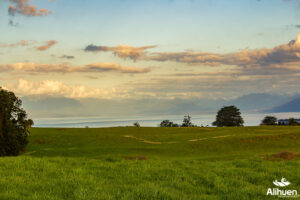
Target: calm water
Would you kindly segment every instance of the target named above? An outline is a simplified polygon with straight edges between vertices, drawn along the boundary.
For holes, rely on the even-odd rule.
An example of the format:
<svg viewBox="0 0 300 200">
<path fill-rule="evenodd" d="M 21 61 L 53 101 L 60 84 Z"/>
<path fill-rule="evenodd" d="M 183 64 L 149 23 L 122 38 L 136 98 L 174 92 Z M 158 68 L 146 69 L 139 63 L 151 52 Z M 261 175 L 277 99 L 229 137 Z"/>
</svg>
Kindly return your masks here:
<svg viewBox="0 0 300 200">
<path fill-rule="evenodd" d="M 138 121 L 141 126 L 154 127 L 158 126 L 162 120 L 168 119 L 176 123 L 181 124 L 183 117 L 182 115 L 168 115 L 166 116 L 147 116 L 149 117 L 142 116 L 118 118 L 89 117 L 79 118 L 81 117 L 63 118 L 46 118 L 34 119 L 35 123 L 35 127 L 63 127 L 68 128 L 66 127 L 82 128 L 87 126 L 90 127 L 108 127 L 127 126 L 131 126 L 134 122 Z M 300 113 L 274 113 L 270 114 L 256 113 L 244 113 L 242 116 L 244 119 L 246 126 L 252 126 L 259 125 L 261 120 L 267 115 L 271 115 L 281 119 L 282 118 L 288 118 L 292 117 L 296 118 L 300 118 Z M 206 126 L 211 126 L 211 124 L 215 119 L 215 112 L 214 114 L 196 115 L 191 115 L 193 123 L 199 126 L 201 125 Z"/>
</svg>

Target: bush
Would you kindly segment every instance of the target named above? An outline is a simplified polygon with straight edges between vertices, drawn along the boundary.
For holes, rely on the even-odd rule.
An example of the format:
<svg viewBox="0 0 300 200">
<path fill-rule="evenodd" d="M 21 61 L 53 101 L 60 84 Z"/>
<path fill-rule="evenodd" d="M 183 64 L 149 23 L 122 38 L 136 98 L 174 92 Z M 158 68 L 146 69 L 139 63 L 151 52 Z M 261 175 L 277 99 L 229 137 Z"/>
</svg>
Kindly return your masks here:
<svg viewBox="0 0 300 200">
<path fill-rule="evenodd" d="M 24 148 L 28 142 L 27 137 L 29 133 L 29 129 L 33 124 L 33 122 L 30 118 L 28 121 L 26 112 L 21 107 L 22 103 L 20 99 L 16 97 L 14 93 L 4 90 L 0 87 L 0 156 L 5 156 L 18 155 L 20 151 L 24 149 Z"/>
</svg>

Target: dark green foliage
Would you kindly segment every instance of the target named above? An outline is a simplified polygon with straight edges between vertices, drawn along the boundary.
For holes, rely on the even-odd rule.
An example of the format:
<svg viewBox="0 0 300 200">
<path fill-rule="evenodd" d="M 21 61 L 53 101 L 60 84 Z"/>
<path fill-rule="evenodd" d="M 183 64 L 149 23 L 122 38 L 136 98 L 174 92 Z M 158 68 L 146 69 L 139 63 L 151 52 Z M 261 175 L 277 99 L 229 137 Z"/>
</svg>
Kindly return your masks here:
<svg viewBox="0 0 300 200">
<path fill-rule="evenodd" d="M 243 118 L 241 117 L 241 113 L 239 109 L 234 106 L 226 106 L 228 107 L 224 107 L 219 110 L 216 117 L 216 121 L 212 123 L 213 126 L 222 127 L 234 127 L 243 126 L 244 122 Z"/>
<path fill-rule="evenodd" d="M 262 120 L 261 125 L 277 125 L 277 118 L 273 116 L 267 116 Z"/>
<path fill-rule="evenodd" d="M 27 120 L 27 115 L 25 111 L 21 108 L 21 104 L 22 104 L 21 100 L 16 97 L 14 93 L 4 90 L 0 88 L 0 156 L 5 156 L 18 155 L 19 153 L 25 146 L 28 142 L 27 137 L 29 133 L 28 128 L 33 124 L 33 120 Z"/>
<path fill-rule="evenodd" d="M 133 126 L 137 127 L 141 127 L 140 126 L 139 122 L 135 122 L 133 125 Z"/>
<path fill-rule="evenodd" d="M 196 125 L 194 125 L 191 121 L 191 117 L 189 115 L 185 115 L 187 116 L 184 116 L 183 122 L 181 126 L 184 127 L 196 127 Z"/>
<path fill-rule="evenodd" d="M 289 125 L 292 126 L 298 126 L 299 125 L 294 118 L 290 118 L 289 121 Z"/>
<path fill-rule="evenodd" d="M 168 120 L 164 120 L 160 123 L 160 127 L 179 127 L 179 125 Z"/>
<path fill-rule="evenodd" d="M 30 128 L 34 125 L 34 121 L 32 119 L 28 119 L 27 122 L 27 127 Z"/>
</svg>

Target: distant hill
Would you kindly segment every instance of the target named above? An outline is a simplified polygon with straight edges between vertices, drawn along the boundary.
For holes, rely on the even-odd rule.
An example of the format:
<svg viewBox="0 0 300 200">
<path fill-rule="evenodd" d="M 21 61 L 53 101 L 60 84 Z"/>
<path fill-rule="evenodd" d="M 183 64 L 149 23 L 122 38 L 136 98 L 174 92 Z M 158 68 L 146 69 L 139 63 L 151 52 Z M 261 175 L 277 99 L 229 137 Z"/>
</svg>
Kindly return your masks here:
<svg viewBox="0 0 300 200">
<path fill-rule="evenodd" d="M 60 97 L 42 96 L 44 97 L 34 96 L 28 96 L 22 98 L 23 106 L 28 113 L 33 117 L 57 117 L 70 116 L 70 113 L 80 113 L 84 108 L 82 104 L 78 100 L 70 98 Z"/>
<path fill-rule="evenodd" d="M 75 107 L 80 107 L 82 106 L 80 102 L 76 100 L 71 98 L 59 97 L 38 97 L 28 96 L 30 97 L 26 97 L 22 98 L 23 103 L 24 107 L 31 109 L 46 110 L 53 109 L 57 109 Z"/>
<path fill-rule="evenodd" d="M 295 96 L 261 93 L 255 93 L 241 96 L 231 100 L 217 99 L 194 98 L 188 99 L 182 99 L 178 98 L 174 99 L 157 99 L 153 98 L 137 99 L 93 99 L 89 98 L 83 99 L 77 99 L 61 97 L 45 96 L 32 96 L 22 97 L 24 109 L 31 114 L 32 118 L 47 117 L 66 117 L 103 116 L 107 117 L 114 116 L 127 116 L 160 115 L 174 115 L 215 113 L 223 106 L 234 105 L 241 109 L 242 112 L 299 112 L 299 102 L 300 96 Z"/>
<path fill-rule="evenodd" d="M 227 101 L 225 105 L 234 105 L 243 110 L 260 111 L 264 111 L 287 102 L 292 98 L 294 97 L 273 94 L 263 93 L 256 93 L 252 94 L 244 95 L 235 99 Z"/>
<path fill-rule="evenodd" d="M 300 97 L 299 97 L 297 98 L 296 98 L 290 101 L 279 106 L 273 108 L 268 111 L 271 112 L 300 112 Z"/>
</svg>

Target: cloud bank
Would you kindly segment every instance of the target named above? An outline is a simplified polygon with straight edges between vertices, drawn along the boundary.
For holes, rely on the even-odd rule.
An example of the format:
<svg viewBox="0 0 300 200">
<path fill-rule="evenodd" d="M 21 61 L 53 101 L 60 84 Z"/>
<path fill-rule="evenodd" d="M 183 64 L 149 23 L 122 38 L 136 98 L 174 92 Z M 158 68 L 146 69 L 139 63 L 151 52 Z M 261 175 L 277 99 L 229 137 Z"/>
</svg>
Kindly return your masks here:
<svg viewBox="0 0 300 200">
<path fill-rule="evenodd" d="M 109 98 L 113 97 L 117 95 L 117 91 L 115 88 L 107 89 L 94 88 L 81 85 L 70 86 L 63 83 L 59 81 L 47 80 L 33 82 L 23 79 L 19 79 L 17 84 L 8 84 L 4 86 L 4 90 L 5 89 L 11 90 L 18 94 L 23 96 L 26 95 L 45 95 L 62 96 L 72 98 Z"/>
<path fill-rule="evenodd" d="M 157 46 L 134 47 L 126 45 L 121 45 L 116 47 L 98 46 L 90 45 L 85 48 L 85 51 L 92 51 L 96 52 L 100 51 L 109 51 L 121 58 L 128 58 L 134 60 L 134 61 L 139 60 L 154 61 L 163 62 L 168 61 L 187 64 L 190 65 L 200 65 L 215 66 L 226 65 L 242 67 L 255 67 L 272 66 L 277 68 L 284 65 L 289 65 L 289 69 L 299 70 L 300 58 L 300 32 L 296 39 L 289 42 L 289 43 L 277 46 L 273 48 L 268 49 L 268 48 L 257 49 L 251 50 L 247 49 L 237 52 L 228 53 L 224 54 L 208 52 L 191 51 L 173 52 L 157 52 L 151 53 L 144 51 L 150 48 L 154 48 Z"/>
<path fill-rule="evenodd" d="M 127 45 L 121 45 L 113 47 L 103 46 L 96 46 L 92 44 L 90 45 L 88 45 L 84 50 L 87 52 L 111 52 L 115 55 L 121 58 L 129 58 L 135 61 L 139 59 L 142 59 L 145 54 L 145 50 L 157 47 L 155 45 L 151 46 L 135 47 L 134 47 Z"/>
<path fill-rule="evenodd" d="M 280 45 L 270 49 L 265 48 L 261 49 L 250 50 L 246 49 L 239 52 L 228 53 L 226 54 L 221 54 L 205 52 L 196 52 L 192 51 L 169 53 L 154 53 L 146 57 L 147 60 L 164 61 L 171 61 L 193 65 L 207 65 L 211 66 L 226 65 L 238 66 L 242 67 L 251 66 L 266 66 L 290 64 L 295 64 L 295 68 L 299 69 L 296 65 L 300 63 L 300 35 L 299 33 L 296 39 L 291 41 L 287 44 Z"/>
<path fill-rule="evenodd" d="M 9 6 L 8 11 L 9 15 L 14 16 L 17 14 L 30 17 L 33 16 L 45 16 L 51 14 L 51 11 L 48 10 L 44 8 L 42 9 L 36 9 L 38 8 L 34 5 L 32 5 L 30 4 L 31 0 L 9 0 L 12 4 Z"/>
<path fill-rule="evenodd" d="M 48 41 L 45 45 L 44 45 L 36 47 L 37 50 L 42 51 L 48 50 L 50 48 L 56 44 L 57 42 L 53 40 Z"/>
<path fill-rule="evenodd" d="M 22 40 L 16 43 L 5 44 L 5 43 L 0 44 L 0 47 L 3 48 L 12 48 L 20 46 L 27 46 L 37 43 L 34 41 L 30 41 Z"/>
<path fill-rule="evenodd" d="M 46 42 L 42 45 L 41 46 L 41 42 L 34 41 L 30 41 L 22 40 L 21 41 L 14 43 L 4 43 L 0 44 L 0 48 L 8 48 L 23 47 L 27 46 L 40 45 L 35 47 L 34 48 L 39 51 L 44 51 L 49 49 L 56 44 L 57 44 L 57 42 L 53 40 L 50 40 Z"/>
<path fill-rule="evenodd" d="M 64 64 L 41 64 L 30 62 L 26 63 L 4 64 L 0 64 L 0 72 L 10 72 L 17 71 L 21 72 L 38 73 L 76 73 L 84 72 L 88 73 L 113 72 L 126 73 L 133 74 L 146 73 L 150 72 L 150 68 L 142 68 L 126 66 L 121 66 L 120 64 L 116 63 L 107 63 L 101 62 L 80 66 L 71 66 L 73 65 L 62 63 Z"/>
</svg>

